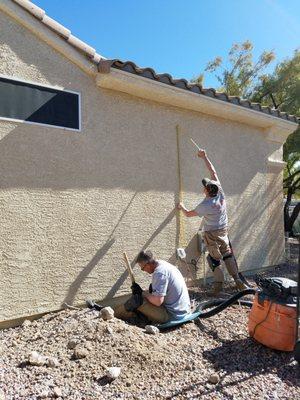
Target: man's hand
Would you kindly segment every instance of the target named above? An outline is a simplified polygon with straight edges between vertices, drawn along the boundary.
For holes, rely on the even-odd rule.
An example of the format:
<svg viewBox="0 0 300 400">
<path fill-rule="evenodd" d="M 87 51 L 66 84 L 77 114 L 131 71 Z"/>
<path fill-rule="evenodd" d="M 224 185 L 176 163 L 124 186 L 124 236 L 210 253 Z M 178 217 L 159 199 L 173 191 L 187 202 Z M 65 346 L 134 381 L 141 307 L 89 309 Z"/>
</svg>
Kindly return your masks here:
<svg viewBox="0 0 300 400">
<path fill-rule="evenodd" d="M 194 210 L 190 210 L 186 209 L 186 207 L 182 204 L 184 203 L 178 203 L 177 205 L 177 209 L 182 211 L 186 217 L 192 217 L 199 216 L 198 213 Z"/>
<path fill-rule="evenodd" d="M 143 296 L 140 294 L 134 294 L 125 302 L 124 307 L 126 311 L 130 311 L 130 312 L 134 311 L 143 304 Z"/>
<path fill-rule="evenodd" d="M 197 154 L 199 158 L 206 158 L 206 151 L 204 149 L 200 149 L 198 152 L 198 154 Z"/>
<path fill-rule="evenodd" d="M 212 180 L 219 181 L 219 179 L 216 172 L 215 168 L 207 156 L 206 152 L 204 149 L 200 149 L 198 152 L 198 157 L 203 159 L 210 173 L 210 176 Z"/>
<path fill-rule="evenodd" d="M 133 295 L 141 295 L 143 291 L 143 290 L 135 281 L 131 286 L 131 290 Z"/>
</svg>

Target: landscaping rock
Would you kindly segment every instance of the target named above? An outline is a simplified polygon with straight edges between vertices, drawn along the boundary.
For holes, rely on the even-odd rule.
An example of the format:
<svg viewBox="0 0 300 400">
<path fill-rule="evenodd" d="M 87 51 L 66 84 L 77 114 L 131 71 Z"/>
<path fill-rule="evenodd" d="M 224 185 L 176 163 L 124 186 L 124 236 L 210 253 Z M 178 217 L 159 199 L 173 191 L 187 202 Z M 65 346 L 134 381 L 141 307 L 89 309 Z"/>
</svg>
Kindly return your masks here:
<svg viewBox="0 0 300 400">
<path fill-rule="evenodd" d="M 146 324 L 145 329 L 147 333 L 155 335 L 159 333 L 159 329 L 155 326 L 151 325 L 147 325 Z"/>
<path fill-rule="evenodd" d="M 213 384 L 217 384 L 218 383 L 220 379 L 218 374 L 214 373 L 215 374 L 211 374 L 208 379 L 209 382 Z"/>
<path fill-rule="evenodd" d="M 60 364 L 57 358 L 53 357 L 47 357 L 46 365 L 50 367 L 58 367 Z"/>
<path fill-rule="evenodd" d="M 104 307 L 100 312 L 100 317 L 104 320 L 110 320 L 114 318 L 114 310 L 110 307 Z"/>
<path fill-rule="evenodd" d="M 62 391 L 59 387 L 55 387 L 54 386 L 53 391 L 54 396 L 58 398 L 58 397 L 62 397 Z"/>
<path fill-rule="evenodd" d="M 88 356 L 89 355 L 89 351 L 87 349 L 80 347 L 76 347 L 73 354 L 73 358 L 76 359 L 82 359 Z"/>
<path fill-rule="evenodd" d="M 68 349 L 74 349 L 77 345 L 79 343 L 78 340 L 71 339 L 68 343 L 67 345 Z"/>
<path fill-rule="evenodd" d="M 106 376 L 111 379 L 115 379 L 118 378 L 121 372 L 121 368 L 119 367 L 109 367 L 111 368 L 107 368 L 106 372 Z"/>
<path fill-rule="evenodd" d="M 112 327 L 108 326 L 106 328 L 106 332 L 111 335 L 112 335 L 114 331 L 113 331 Z"/>
<path fill-rule="evenodd" d="M 47 357 L 44 356 L 40 354 L 36 351 L 32 351 L 28 359 L 28 362 L 32 365 L 37 366 L 41 366 L 46 365 L 47 361 Z"/>
</svg>

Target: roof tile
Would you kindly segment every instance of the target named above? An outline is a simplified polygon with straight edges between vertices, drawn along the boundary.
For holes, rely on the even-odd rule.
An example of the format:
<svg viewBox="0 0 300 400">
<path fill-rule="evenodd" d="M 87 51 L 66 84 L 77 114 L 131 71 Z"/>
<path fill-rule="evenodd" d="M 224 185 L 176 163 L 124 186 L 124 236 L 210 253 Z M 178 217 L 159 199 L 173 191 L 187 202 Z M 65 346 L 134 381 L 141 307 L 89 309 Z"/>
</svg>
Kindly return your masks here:
<svg viewBox="0 0 300 400">
<path fill-rule="evenodd" d="M 31 2 L 32 1 L 24 0 L 13 0 L 14 2 L 18 4 L 22 7 L 28 11 L 34 16 L 39 19 L 42 20 L 45 14 L 45 11 Z"/>
<path fill-rule="evenodd" d="M 67 39 L 70 37 L 71 33 L 71 31 L 60 24 L 56 21 L 46 15 L 43 18 L 43 23 L 49 27 L 51 29 L 57 33 L 59 33 L 63 38 Z"/>
<path fill-rule="evenodd" d="M 71 34 L 68 39 L 68 43 L 77 48 L 88 55 L 89 57 L 93 58 L 96 52 L 96 50 L 79 39 Z"/>
<path fill-rule="evenodd" d="M 175 79 L 170 75 L 165 73 L 161 74 L 157 74 L 154 70 L 148 67 L 144 68 L 139 67 L 131 61 L 123 61 L 116 59 L 110 60 L 101 60 L 98 66 L 98 71 L 109 73 L 110 68 L 114 68 L 138 75 L 150 79 L 177 87 L 177 88 L 190 91 L 222 101 L 228 102 L 239 106 L 268 114 L 278 118 L 286 119 L 291 122 L 300 124 L 300 118 L 296 116 L 281 112 L 268 106 L 263 106 L 258 103 L 253 103 L 247 99 L 242 99 L 237 96 L 230 96 L 225 93 L 218 92 L 213 88 L 204 88 L 198 84 L 191 84 L 185 79 Z M 105 62 L 105 71 L 103 71 L 103 66 Z"/>
</svg>

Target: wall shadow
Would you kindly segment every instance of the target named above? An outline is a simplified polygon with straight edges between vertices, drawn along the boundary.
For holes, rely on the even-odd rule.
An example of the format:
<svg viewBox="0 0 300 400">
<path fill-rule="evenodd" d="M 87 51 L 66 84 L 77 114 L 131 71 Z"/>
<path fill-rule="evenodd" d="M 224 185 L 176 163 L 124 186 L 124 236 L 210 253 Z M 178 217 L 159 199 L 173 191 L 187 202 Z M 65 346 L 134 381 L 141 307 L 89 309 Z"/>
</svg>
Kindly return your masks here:
<svg viewBox="0 0 300 400">
<path fill-rule="evenodd" d="M 273 201 L 282 197 L 281 190 L 277 185 L 266 191 L 265 185 L 257 184 L 256 188 L 254 187 L 250 197 L 241 196 L 236 204 L 232 204 L 227 208 L 231 216 L 229 221 L 230 231 L 230 237 L 236 257 L 243 266 L 242 270 L 247 270 L 259 268 L 263 266 L 269 265 L 269 260 L 272 260 L 278 252 L 278 248 L 282 245 L 281 239 L 283 238 L 283 224 L 280 216 L 274 214 L 274 210 L 272 206 Z"/>
<path fill-rule="evenodd" d="M 64 303 L 71 305 L 72 304 L 77 293 L 80 287 L 84 281 L 90 273 L 97 265 L 101 259 L 102 259 L 112 246 L 115 242 L 115 241 L 114 237 L 105 243 L 105 245 L 100 248 L 96 253 L 89 263 L 83 269 L 79 274 L 68 290 L 68 293 L 64 300 L 62 304 L 63 307 Z"/>
<path fill-rule="evenodd" d="M 65 303 L 72 304 L 80 287 L 84 281 L 93 269 L 105 255 L 113 245 L 115 243 L 115 239 L 113 236 L 115 232 L 134 200 L 138 192 L 135 192 L 131 198 L 127 205 L 123 211 L 117 223 L 111 232 L 106 243 L 101 247 L 87 265 L 79 274 L 68 290 L 68 293 L 63 302 L 62 305 Z M 125 276 L 125 280 L 127 276 Z"/>
<path fill-rule="evenodd" d="M 146 250 L 158 234 L 171 222 L 174 217 L 176 211 L 172 210 L 169 214 L 159 226 L 152 234 L 139 251 L 141 251 Z M 118 279 L 113 285 L 112 287 L 106 295 L 104 299 L 108 299 L 114 296 L 123 284 L 127 278 L 128 274 L 127 270 L 125 270 Z M 136 263 L 136 259 L 137 255 L 136 256 L 130 263 L 132 268 L 134 267 Z M 172 255 L 171 258 L 173 257 Z"/>
</svg>

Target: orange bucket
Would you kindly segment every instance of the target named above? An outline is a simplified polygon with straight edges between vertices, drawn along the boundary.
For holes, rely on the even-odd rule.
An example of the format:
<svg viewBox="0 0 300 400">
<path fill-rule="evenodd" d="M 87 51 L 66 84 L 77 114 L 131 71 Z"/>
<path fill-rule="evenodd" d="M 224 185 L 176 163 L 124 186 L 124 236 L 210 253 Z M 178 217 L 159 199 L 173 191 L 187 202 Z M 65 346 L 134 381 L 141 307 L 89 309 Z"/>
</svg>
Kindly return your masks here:
<svg viewBox="0 0 300 400">
<path fill-rule="evenodd" d="M 297 313 L 296 307 L 276 303 L 271 301 L 267 298 L 260 300 L 257 292 L 249 316 L 248 327 L 249 335 L 262 344 L 273 349 L 284 351 L 293 351 L 295 345 L 296 335 L 296 329 Z"/>
</svg>

